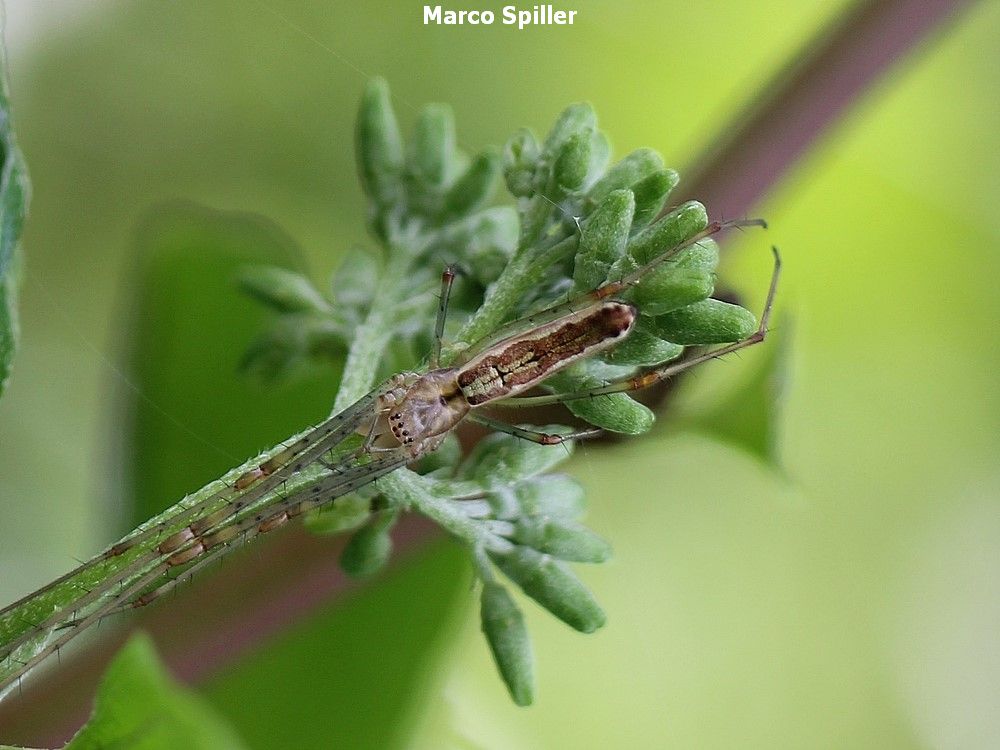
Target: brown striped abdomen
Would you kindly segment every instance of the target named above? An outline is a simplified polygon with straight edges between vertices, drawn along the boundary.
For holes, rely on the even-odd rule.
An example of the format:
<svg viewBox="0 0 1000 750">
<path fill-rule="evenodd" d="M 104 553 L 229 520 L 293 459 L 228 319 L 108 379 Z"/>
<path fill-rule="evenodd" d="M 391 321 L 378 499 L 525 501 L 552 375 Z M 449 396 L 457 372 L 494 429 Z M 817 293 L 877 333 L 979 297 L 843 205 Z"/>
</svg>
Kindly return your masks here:
<svg viewBox="0 0 1000 750">
<path fill-rule="evenodd" d="M 574 361 L 606 349 L 624 338 L 632 328 L 637 312 L 631 305 L 615 301 L 598 303 L 520 335 L 511 337 L 498 343 L 462 367 L 458 375 L 458 384 L 470 405 L 474 406 L 525 391 Z"/>
</svg>

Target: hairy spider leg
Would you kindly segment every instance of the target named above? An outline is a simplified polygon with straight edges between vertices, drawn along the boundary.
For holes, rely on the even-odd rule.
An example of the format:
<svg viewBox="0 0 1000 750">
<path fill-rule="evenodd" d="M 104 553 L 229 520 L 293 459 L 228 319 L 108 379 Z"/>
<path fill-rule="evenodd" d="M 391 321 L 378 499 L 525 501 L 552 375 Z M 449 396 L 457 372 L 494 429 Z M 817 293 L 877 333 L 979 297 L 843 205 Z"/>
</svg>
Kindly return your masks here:
<svg viewBox="0 0 1000 750">
<path fill-rule="evenodd" d="M 585 439 L 597 437 L 604 431 L 599 428 L 585 429 L 563 435 L 551 433 L 515 426 L 480 414 L 472 413 L 468 419 L 494 431 L 508 434 L 544 445 L 555 445 L 579 439 Z"/>
<path fill-rule="evenodd" d="M 430 369 L 436 369 L 440 367 L 440 360 L 444 330 L 446 322 L 448 305 L 452 288 L 457 271 L 456 266 L 448 264 L 442 273 L 440 296 L 435 326 L 434 345 L 429 364 Z"/>
</svg>

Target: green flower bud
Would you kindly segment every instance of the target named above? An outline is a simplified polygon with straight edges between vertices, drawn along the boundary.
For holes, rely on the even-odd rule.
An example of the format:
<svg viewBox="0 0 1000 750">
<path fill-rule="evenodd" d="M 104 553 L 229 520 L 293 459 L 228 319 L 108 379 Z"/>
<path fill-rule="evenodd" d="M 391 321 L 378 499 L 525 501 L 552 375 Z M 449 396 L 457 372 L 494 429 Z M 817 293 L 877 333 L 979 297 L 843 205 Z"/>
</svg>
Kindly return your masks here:
<svg viewBox="0 0 1000 750">
<path fill-rule="evenodd" d="M 388 85 L 384 79 L 376 78 L 369 82 L 363 94 L 356 125 L 356 145 L 360 180 L 365 191 L 375 205 L 381 207 L 394 205 L 402 197 L 403 153 L 403 143 L 391 103 Z"/>
<path fill-rule="evenodd" d="M 479 442 L 461 467 L 460 476 L 481 483 L 485 487 L 509 484 L 545 472 L 572 454 L 573 443 L 569 442 L 558 445 L 542 445 L 507 434 L 493 433 Z M 548 425 L 539 427 L 525 426 L 529 428 L 551 433 L 565 433 L 568 428 L 558 425 Z"/>
<path fill-rule="evenodd" d="M 515 703 L 520 706 L 531 705 L 534 697 L 533 655 L 530 638 L 525 623 L 523 614 L 503 585 L 485 582 L 481 596 L 481 626 L 501 675 Z"/>
<path fill-rule="evenodd" d="M 243 290 L 259 301 L 280 312 L 308 312 L 325 313 L 330 310 L 330 305 L 307 278 L 291 270 L 270 266 L 255 266 L 244 270 L 240 275 L 239 282 Z"/>
<path fill-rule="evenodd" d="M 588 194 L 588 202 L 595 205 L 599 203 L 612 191 L 631 187 L 653 173 L 662 169 L 663 165 L 662 157 L 655 150 L 643 148 L 632 152 L 610 168 L 591 188 Z"/>
<path fill-rule="evenodd" d="M 363 308 L 370 304 L 380 275 L 380 263 L 372 253 L 359 248 L 348 252 L 339 266 L 331 282 L 333 297 L 339 307 L 350 307 Z"/>
<path fill-rule="evenodd" d="M 640 264 L 644 264 L 661 254 L 683 243 L 707 227 L 708 219 L 704 206 L 694 200 L 685 203 L 633 237 L 628 245 L 628 253 Z"/>
<path fill-rule="evenodd" d="M 513 541 L 566 561 L 597 563 L 606 561 L 611 555 L 611 548 L 607 541 L 583 526 L 544 517 L 522 519 L 517 523 Z"/>
<path fill-rule="evenodd" d="M 304 525 L 311 532 L 322 535 L 328 535 L 356 529 L 368 519 L 371 513 L 371 500 L 354 493 L 350 493 L 336 499 L 333 504 L 321 509 L 307 513 L 304 517 Z"/>
<path fill-rule="evenodd" d="M 756 330 L 758 324 L 754 314 L 742 307 L 710 298 L 694 303 L 652 319 L 657 332 L 673 341 L 687 345 L 726 343 L 739 341 L 748 337 Z"/>
<path fill-rule="evenodd" d="M 603 626 L 606 621 L 605 615 L 589 591 L 565 565 L 550 557 L 528 547 L 519 546 L 504 554 L 495 553 L 491 555 L 497 566 L 529 596 L 557 617 L 578 631 L 589 633 Z"/>
<path fill-rule="evenodd" d="M 584 398 L 567 401 L 566 405 L 570 412 L 589 423 L 609 431 L 624 434 L 634 435 L 646 433 L 651 427 L 656 418 L 649 408 L 638 402 L 625 393 L 612 393 L 593 398 Z"/>
<path fill-rule="evenodd" d="M 704 239 L 680 252 L 675 258 L 664 262 L 653 269 L 625 296 L 637 305 L 644 316 L 658 316 L 706 298 L 714 292 L 715 272 L 719 257 L 718 246 L 712 239 Z"/>
<path fill-rule="evenodd" d="M 637 231 L 644 227 L 658 216 L 664 205 L 670 193 L 678 183 L 679 177 L 676 171 L 669 169 L 663 169 L 655 172 L 640 180 L 632 186 L 636 204 L 635 215 L 632 230 Z"/>
<path fill-rule="evenodd" d="M 631 190 L 618 190 L 609 193 L 596 210 L 591 214 L 583 228 L 574 264 L 574 281 L 577 289 L 590 290 L 604 283 L 614 262 L 623 255 L 633 219 L 635 204 Z"/>
<path fill-rule="evenodd" d="M 374 574 L 384 567 L 391 554 L 392 546 L 390 531 L 396 520 L 396 512 L 384 512 L 373 516 L 369 523 L 354 533 L 341 553 L 340 562 L 341 568 L 351 577 L 366 577 Z"/>
<path fill-rule="evenodd" d="M 611 150 L 610 142 L 607 136 L 602 131 L 596 130 L 592 134 L 591 140 L 590 159 L 585 185 L 589 186 L 604 174 L 610 160 Z"/>
<path fill-rule="evenodd" d="M 661 338 L 656 335 L 651 331 L 648 317 L 640 316 L 635 328 L 624 341 L 616 346 L 601 358 L 606 362 L 616 365 L 648 366 L 657 365 L 676 358 L 683 352 L 684 347 Z"/>
<path fill-rule="evenodd" d="M 438 186 L 446 183 L 455 154 L 455 137 L 453 113 L 449 106 L 438 104 L 430 104 L 423 108 L 418 118 L 410 144 L 408 158 L 410 175 L 419 182 L 428 186 Z"/>
<path fill-rule="evenodd" d="M 590 164 L 592 132 L 584 131 L 573 135 L 567 139 L 560 149 L 556 158 L 553 170 L 554 186 L 549 197 L 553 200 L 558 200 L 580 187 L 585 182 Z"/>
<path fill-rule="evenodd" d="M 544 516 L 571 521 L 583 518 L 585 505 L 583 488 L 571 476 L 560 474 L 544 474 L 516 484 L 514 492 L 521 514 L 528 516 Z"/>
<path fill-rule="evenodd" d="M 544 152 L 550 157 L 554 157 L 561 151 L 563 146 L 572 136 L 582 133 L 591 133 L 596 130 L 597 118 L 592 106 L 588 103 L 577 103 L 569 106 L 560 114 L 547 137 L 544 146 Z"/>
<path fill-rule="evenodd" d="M 641 434 L 649 430 L 655 420 L 653 413 L 645 406 L 637 402 L 625 393 L 611 393 L 592 398 L 582 398 L 565 401 L 565 405 L 571 413 L 598 427 L 621 434 Z M 559 393 L 578 392 L 600 387 L 627 374 L 629 369 L 605 364 L 595 359 L 578 363 L 549 379 L 548 383 Z"/>
<path fill-rule="evenodd" d="M 496 181 L 500 166 L 499 157 L 494 151 L 487 151 L 478 155 L 472 162 L 466 171 L 448 190 L 444 199 L 444 217 L 458 217 L 470 214 L 489 200 L 495 187 Z"/>
<path fill-rule="evenodd" d="M 504 178 L 510 193 L 516 197 L 526 197 L 532 194 L 535 186 L 534 182 L 537 164 L 540 153 L 540 147 L 533 133 L 526 129 L 520 129 L 512 135 L 505 145 L 503 151 L 503 168 Z"/>
</svg>

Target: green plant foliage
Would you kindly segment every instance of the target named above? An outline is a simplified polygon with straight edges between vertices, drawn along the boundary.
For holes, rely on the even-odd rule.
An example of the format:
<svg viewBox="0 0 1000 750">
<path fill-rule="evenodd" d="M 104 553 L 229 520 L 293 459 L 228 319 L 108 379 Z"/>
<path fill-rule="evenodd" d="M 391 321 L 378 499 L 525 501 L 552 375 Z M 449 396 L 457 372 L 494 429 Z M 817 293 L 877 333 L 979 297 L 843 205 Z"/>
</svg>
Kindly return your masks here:
<svg viewBox="0 0 1000 750">
<path fill-rule="evenodd" d="M 385 81 L 374 80 L 363 94 L 356 129 L 359 175 L 369 203 L 369 226 L 382 251 L 379 257 L 353 253 L 324 292 L 301 273 L 285 268 L 275 233 L 245 244 L 264 259 L 263 267 L 240 272 L 243 289 L 270 312 L 270 321 L 242 358 L 244 369 L 274 383 L 305 367 L 322 368 L 347 353 L 333 412 L 370 408 L 376 384 L 392 374 L 426 368 L 443 264 L 472 270 L 458 279 L 451 296 L 442 363 L 454 362 L 470 345 L 477 350 L 526 328 L 522 320 L 566 300 L 571 291 L 627 280 L 620 292 L 639 306 L 637 336 L 620 355 L 577 362 L 543 383 L 557 397 L 632 378 L 679 356 L 682 345 L 738 340 L 752 332 L 753 315 L 741 308 L 710 299 L 718 250 L 702 233 L 708 220 L 703 206 L 691 201 L 653 221 L 677 180 L 653 152 L 639 150 L 606 173 L 611 149 L 590 104 L 576 104 L 566 108 L 542 142 L 521 130 L 505 146 L 502 159 L 490 148 L 470 159 L 457 150 L 451 111 L 439 104 L 423 109 L 408 143 L 402 138 Z M 605 623 L 604 611 L 566 562 L 601 563 L 611 555 L 608 543 L 582 525 L 579 488 L 545 474 L 572 454 L 572 443 L 545 445 L 498 433 L 481 441 L 464 461 L 453 441 L 442 457 L 395 470 L 349 496 L 343 507 L 315 513 L 309 524 L 319 530 L 356 529 L 340 560 L 350 575 L 367 577 L 384 567 L 392 552 L 391 528 L 400 512 L 417 511 L 442 527 L 463 547 L 484 585 L 496 585 L 495 567 L 550 613 L 580 632 L 591 633 Z M 228 319 L 222 331 L 204 323 L 219 312 L 233 313 L 226 296 L 203 280 L 233 279 L 234 258 L 246 259 L 235 222 L 220 234 L 198 221 L 174 225 L 155 222 L 141 234 L 146 244 L 141 315 L 135 339 L 137 371 L 145 393 L 175 395 L 162 400 L 174 412 L 190 394 L 169 381 L 178 366 L 212 383 L 197 366 L 214 341 L 246 329 Z M 153 535 L 122 554 L 99 562 L 0 615 L 0 636 L 19 640 L 3 668 L 16 675 L 18 661 L 42 655 L 49 635 L 44 626 L 64 608 L 76 618 L 112 601 L 120 587 L 114 576 L 157 575 L 155 555 L 126 566 L 157 545 Z M 514 700 L 522 705 L 533 697 L 523 621 L 512 602 L 491 589 L 482 608 L 484 632 Z M 269 503 L 346 471 L 361 471 L 369 456 L 358 452 L 363 437 L 355 435 L 238 512 L 246 518 Z M 625 392 L 568 400 L 571 413 L 603 429 L 633 436 L 650 430 L 654 414 Z M 283 449 L 279 444 L 152 519 L 171 532 L 187 524 L 174 516 L 207 497 L 212 511 L 227 500 L 212 493 Z M 170 472 L 184 460 L 139 447 L 151 471 L 139 467 L 137 488 L 171 489 Z M 501 166 L 517 197 L 516 210 L 486 207 Z M 552 424 L 539 429 L 550 434 L 568 434 L 569 428 Z M 197 314 L 198 299 L 211 300 L 216 309 Z M 240 418 L 221 418 L 225 424 L 240 425 Z"/>
<path fill-rule="evenodd" d="M 20 263 L 19 244 L 24 221 L 27 213 L 30 193 L 26 166 L 15 141 L 7 82 L 5 53 L 0 49 L 0 397 L 3 392 L 10 374 L 18 337 L 18 317 L 17 304 Z"/>
<path fill-rule="evenodd" d="M 229 726 L 199 697 L 175 683 L 161 665 L 151 639 L 140 633 L 132 637 L 115 658 L 106 671 L 97 695 L 92 716 L 85 727 L 65 746 L 65 750 L 103 750 L 107 748 L 119 748 L 131 750 L 174 750 L 179 747 L 194 750 L 241 750 L 247 747 Z"/>
</svg>

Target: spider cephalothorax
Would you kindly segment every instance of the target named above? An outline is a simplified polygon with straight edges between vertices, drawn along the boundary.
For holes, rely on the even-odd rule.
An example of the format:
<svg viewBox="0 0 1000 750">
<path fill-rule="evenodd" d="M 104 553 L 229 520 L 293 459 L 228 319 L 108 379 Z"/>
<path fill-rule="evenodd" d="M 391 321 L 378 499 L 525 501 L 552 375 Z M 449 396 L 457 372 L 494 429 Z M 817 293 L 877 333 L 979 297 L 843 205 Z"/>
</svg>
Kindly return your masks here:
<svg viewBox="0 0 1000 750">
<path fill-rule="evenodd" d="M 387 416 L 388 427 L 398 444 L 412 449 L 415 453 L 422 452 L 424 441 L 447 432 L 466 416 L 470 409 L 470 405 L 462 393 L 457 382 L 458 368 L 444 368 L 431 371 L 421 376 L 408 388 L 398 404 L 389 408 Z"/>
</svg>

